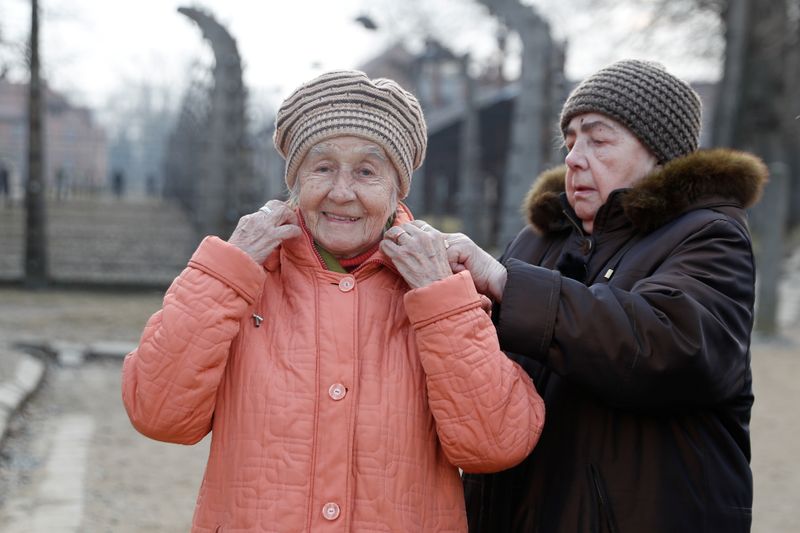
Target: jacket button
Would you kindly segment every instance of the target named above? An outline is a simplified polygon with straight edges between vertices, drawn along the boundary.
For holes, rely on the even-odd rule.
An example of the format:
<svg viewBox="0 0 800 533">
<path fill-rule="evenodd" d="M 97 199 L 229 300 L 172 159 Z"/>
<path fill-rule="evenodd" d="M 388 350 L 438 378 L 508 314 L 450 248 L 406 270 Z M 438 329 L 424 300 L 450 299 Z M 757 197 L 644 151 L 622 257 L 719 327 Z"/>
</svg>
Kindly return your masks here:
<svg viewBox="0 0 800 533">
<path fill-rule="evenodd" d="M 355 286 L 355 281 L 353 277 L 348 276 L 342 279 L 339 283 L 339 287 L 342 292 L 348 292 L 352 290 Z"/>
<path fill-rule="evenodd" d="M 340 383 L 334 383 L 328 390 L 328 395 L 335 400 L 338 401 L 345 397 L 347 394 L 347 389 Z"/>
<path fill-rule="evenodd" d="M 324 518 L 331 521 L 336 520 L 340 514 L 340 510 L 339 506 L 335 503 L 330 502 L 325 504 L 322 509 L 322 513 Z"/>
<path fill-rule="evenodd" d="M 331 398 L 336 401 L 340 400 L 344 398 L 347 392 L 345 386 L 339 383 L 334 383 L 336 384 L 331 385 L 328 392 Z"/>
</svg>

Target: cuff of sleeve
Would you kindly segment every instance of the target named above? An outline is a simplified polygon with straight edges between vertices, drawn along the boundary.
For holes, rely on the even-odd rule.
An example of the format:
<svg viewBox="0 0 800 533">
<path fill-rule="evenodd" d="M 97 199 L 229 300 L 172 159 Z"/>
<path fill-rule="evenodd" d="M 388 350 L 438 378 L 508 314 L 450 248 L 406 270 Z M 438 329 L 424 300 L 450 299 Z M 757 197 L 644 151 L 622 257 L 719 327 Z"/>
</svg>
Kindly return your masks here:
<svg viewBox="0 0 800 533">
<path fill-rule="evenodd" d="M 480 308 L 482 304 L 480 296 L 476 290 L 471 276 L 468 271 L 464 271 L 433 283 L 430 285 L 409 291 L 404 297 L 406 311 L 412 326 L 418 329 L 426 325 L 470 308 Z"/>
<path fill-rule="evenodd" d="M 521 354 L 541 360 L 545 358 L 553 337 L 559 302 L 561 279 L 559 272 L 536 266 L 514 259 L 506 261 L 507 279 L 503 295 L 502 304 L 499 308 L 496 323 L 501 346 L 503 350 Z"/>
<path fill-rule="evenodd" d="M 189 266 L 201 270 L 228 285 L 250 304 L 256 300 L 264 282 L 265 274 L 262 267 L 255 262 L 244 252 L 235 246 L 215 236 L 207 236 L 201 243 L 189 261 Z"/>
</svg>

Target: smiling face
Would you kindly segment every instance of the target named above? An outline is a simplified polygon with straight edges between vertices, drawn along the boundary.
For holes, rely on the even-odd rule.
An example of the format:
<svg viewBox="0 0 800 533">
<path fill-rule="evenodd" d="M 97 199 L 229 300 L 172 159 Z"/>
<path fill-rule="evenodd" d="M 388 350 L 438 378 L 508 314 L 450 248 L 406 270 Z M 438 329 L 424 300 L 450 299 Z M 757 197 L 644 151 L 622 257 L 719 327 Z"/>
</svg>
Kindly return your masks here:
<svg viewBox="0 0 800 533">
<path fill-rule="evenodd" d="M 573 117 L 565 130 L 565 143 L 569 153 L 564 160 L 567 166 L 566 181 L 567 200 L 583 223 L 584 231 L 592 234 L 595 215 L 613 190 L 630 187 L 653 170 L 657 165 L 657 160 L 629 130 L 614 120 L 598 113 L 586 113 Z"/>
<path fill-rule="evenodd" d="M 397 193 L 398 181 L 397 172 L 383 149 L 373 142 L 352 136 L 342 136 L 320 142 L 311 148 L 301 164 L 297 173 L 299 190 L 297 197 L 298 206 L 307 226 L 316 242 L 337 258 L 347 258 L 356 256 L 368 250 L 381 239 L 385 225 L 397 206 Z"/>
</svg>

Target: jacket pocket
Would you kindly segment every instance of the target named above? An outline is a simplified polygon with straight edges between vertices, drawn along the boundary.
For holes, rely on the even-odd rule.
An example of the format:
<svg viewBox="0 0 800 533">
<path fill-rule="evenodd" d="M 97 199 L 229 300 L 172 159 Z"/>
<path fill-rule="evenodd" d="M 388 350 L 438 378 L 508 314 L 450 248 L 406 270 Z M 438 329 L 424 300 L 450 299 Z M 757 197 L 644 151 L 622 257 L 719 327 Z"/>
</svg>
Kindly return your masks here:
<svg viewBox="0 0 800 533">
<path fill-rule="evenodd" d="M 612 504 L 608 496 L 604 481 L 600 472 L 596 465 L 590 463 L 587 466 L 587 475 L 589 479 L 589 489 L 593 497 L 594 507 L 591 514 L 593 531 L 600 533 L 619 533 L 614 517 Z"/>
</svg>

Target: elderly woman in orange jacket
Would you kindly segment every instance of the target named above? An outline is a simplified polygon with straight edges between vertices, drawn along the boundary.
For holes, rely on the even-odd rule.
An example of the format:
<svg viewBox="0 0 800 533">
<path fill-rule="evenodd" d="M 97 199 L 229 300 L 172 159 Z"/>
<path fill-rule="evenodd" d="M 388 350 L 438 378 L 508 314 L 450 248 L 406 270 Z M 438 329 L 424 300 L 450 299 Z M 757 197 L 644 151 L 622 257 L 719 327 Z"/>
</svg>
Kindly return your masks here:
<svg viewBox="0 0 800 533">
<path fill-rule="evenodd" d="M 193 519 L 193 531 L 465 531 L 467 526 L 459 468 L 469 473 L 506 470 L 524 459 L 536 444 L 544 420 L 543 404 L 528 375 L 500 351 L 493 325 L 468 271 L 452 274 L 443 234 L 416 220 L 399 200 L 408 194 L 412 173 L 423 161 L 427 138 L 425 121 L 416 98 L 389 79 L 372 80 L 356 70 L 327 73 L 299 87 L 282 105 L 276 121 L 275 146 L 285 159 L 290 202 L 271 200 L 257 212 L 243 217 L 228 241 L 207 237 L 165 295 L 163 308 L 149 320 L 138 348 L 125 359 L 122 397 L 132 424 L 143 434 L 162 441 L 191 444 L 212 433 L 211 450 Z"/>
</svg>

